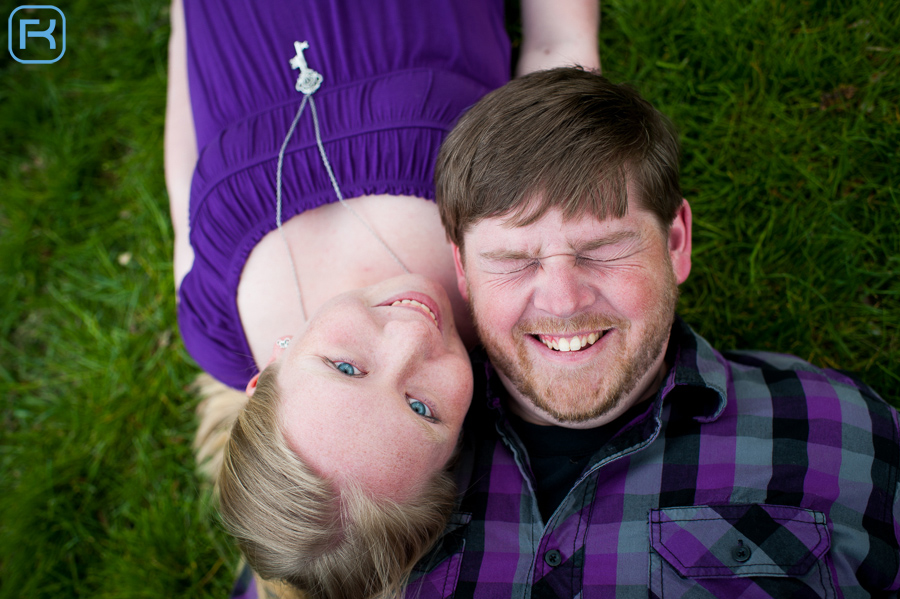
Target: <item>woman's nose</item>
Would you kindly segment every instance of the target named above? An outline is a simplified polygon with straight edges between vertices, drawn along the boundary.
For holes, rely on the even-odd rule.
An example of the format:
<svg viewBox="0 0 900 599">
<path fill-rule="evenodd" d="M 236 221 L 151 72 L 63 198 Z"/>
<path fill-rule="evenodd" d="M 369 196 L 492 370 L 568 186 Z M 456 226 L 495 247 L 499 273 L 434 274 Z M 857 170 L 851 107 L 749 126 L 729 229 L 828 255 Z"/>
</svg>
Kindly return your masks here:
<svg viewBox="0 0 900 599">
<path fill-rule="evenodd" d="M 396 318 L 388 320 L 384 325 L 383 330 L 384 351 L 387 362 L 395 368 L 404 370 L 419 361 L 428 359 L 434 353 L 435 340 L 438 335 L 435 325 L 420 318 Z"/>
</svg>

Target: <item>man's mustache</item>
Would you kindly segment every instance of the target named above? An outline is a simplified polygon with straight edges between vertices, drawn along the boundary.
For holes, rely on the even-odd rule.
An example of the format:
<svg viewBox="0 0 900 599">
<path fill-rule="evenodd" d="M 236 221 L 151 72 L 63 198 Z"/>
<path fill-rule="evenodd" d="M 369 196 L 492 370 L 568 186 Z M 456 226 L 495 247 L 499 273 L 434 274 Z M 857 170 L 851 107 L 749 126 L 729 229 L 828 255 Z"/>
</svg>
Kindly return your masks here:
<svg viewBox="0 0 900 599">
<path fill-rule="evenodd" d="M 545 334 L 550 335 L 560 335 L 580 333 L 588 333 L 594 331 L 604 331 L 610 329 L 627 330 L 631 325 L 630 321 L 604 314 L 596 313 L 580 313 L 569 318 L 545 317 L 523 320 L 516 324 L 513 330 L 513 334 L 518 337 L 529 335 Z"/>
</svg>

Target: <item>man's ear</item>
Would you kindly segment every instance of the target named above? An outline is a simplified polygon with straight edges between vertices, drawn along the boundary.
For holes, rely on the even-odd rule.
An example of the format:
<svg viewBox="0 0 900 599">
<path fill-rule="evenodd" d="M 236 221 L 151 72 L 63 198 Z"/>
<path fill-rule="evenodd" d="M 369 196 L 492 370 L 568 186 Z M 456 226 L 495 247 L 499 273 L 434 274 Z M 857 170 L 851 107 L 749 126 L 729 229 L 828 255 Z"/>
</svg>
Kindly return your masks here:
<svg viewBox="0 0 900 599">
<path fill-rule="evenodd" d="M 464 300 L 469 301 L 468 290 L 466 283 L 462 253 L 462 250 L 456 244 L 451 243 L 453 251 L 455 269 L 456 271 L 458 288 L 460 293 Z"/>
<path fill-rule="evenodd" d="M 682 204 L 679 208 L 669 230 L 668 241 L 668 249 L 676 281 L 679 285 L 687 279 L 690 273 L 691 267 L 692 227 L 692 215 L 690 206 L 687 200 L 683 199 Z"/>
<path fill-rule="evenodd" d="M 255 391 L 260 375 L 258 372 L 254 377 L 251 378 L 246 387 L 245 392 L 248 397 L 252 397 Z"/>
</svg>

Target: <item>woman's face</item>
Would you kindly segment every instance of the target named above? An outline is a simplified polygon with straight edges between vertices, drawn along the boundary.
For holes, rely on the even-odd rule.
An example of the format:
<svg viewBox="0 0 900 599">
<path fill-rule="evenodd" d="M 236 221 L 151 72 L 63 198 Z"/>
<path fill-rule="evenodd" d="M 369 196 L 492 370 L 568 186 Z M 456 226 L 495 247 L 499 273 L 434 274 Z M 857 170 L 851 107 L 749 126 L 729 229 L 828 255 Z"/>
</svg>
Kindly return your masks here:
<svg viewBox="0 0 900 599">
<path fill-rule="evenodd" d="M 433 474 L 444 468 L 454 451 L 472 395 L 472 373 L 468 356 L 455 328 L 450 301 L 441 285 L 418 275 L 406 275 L 337 296 L 314 314 L 277 359 L 280 363 L 278 381 L 282 399 L 280 410 L 283 432 L 290 447 L 301 456 L 320 474 L 341 484 L 354 480 L 375 496 L 403 501 L 414 497 Z"/>
</svg>

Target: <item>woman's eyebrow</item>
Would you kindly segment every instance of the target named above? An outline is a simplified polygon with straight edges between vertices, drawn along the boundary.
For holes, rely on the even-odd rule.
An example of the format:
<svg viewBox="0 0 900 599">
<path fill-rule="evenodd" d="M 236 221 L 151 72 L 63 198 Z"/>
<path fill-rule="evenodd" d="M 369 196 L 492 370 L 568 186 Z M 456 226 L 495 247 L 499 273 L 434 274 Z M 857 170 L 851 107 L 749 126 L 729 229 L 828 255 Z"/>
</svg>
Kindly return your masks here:
<svg viewBox="0 0 900 599">
<path fill-rule="evenodd" d="M 427 420 L 419 416 L 409 408 L 406 394 L 400 393 L 401 400 L 406 407 L 406 410 L 419 426 L 421 427 L 429 441 L 434 444 L 442 444 L 444 440 Z M 339 384 L 358 391 L 362 386 L 363 390 L 361 393 L 365 395 L 365 388 L 371 385 L 364 377 L 352 377 L 340 374 L 336 371 L 321 373 L 327 377 L 334 380 Z"/>
<path fill-rule="evenodd" d="M 426 436 L 431 443 L 437 445 L 442 444 L 444 441 L 437 432 L 434 427 L 423 418 L 416 416 L 414 411 L 410 410 L 410 412 L 415 416 L 417 421 L 422 428 Z"/>
</svg>

